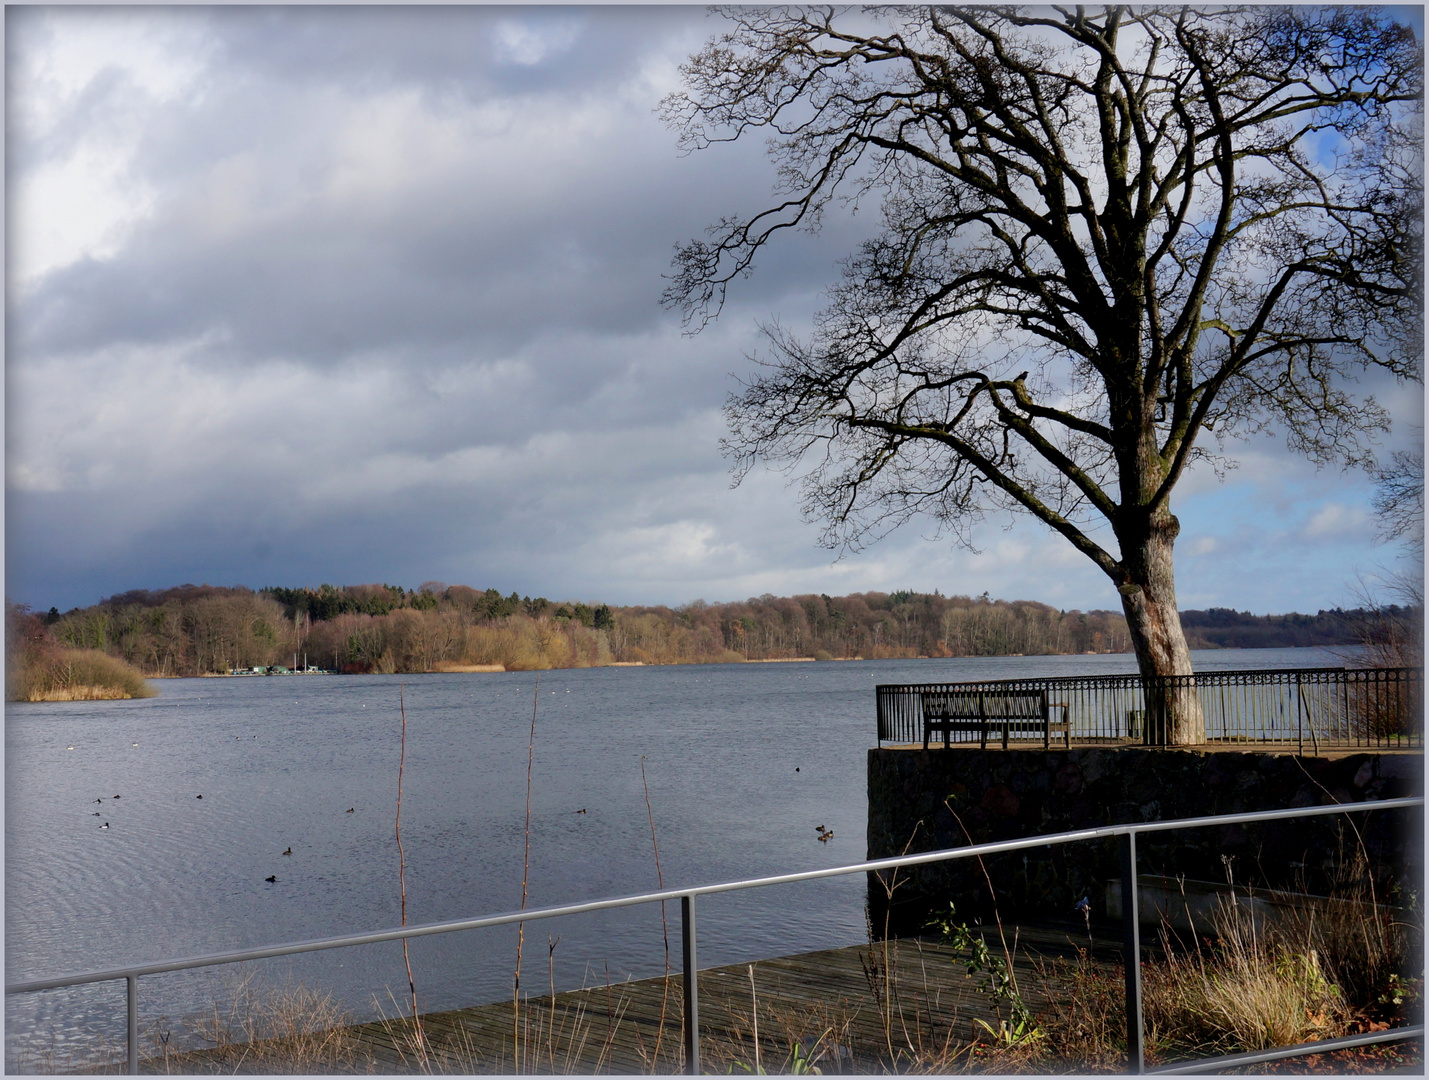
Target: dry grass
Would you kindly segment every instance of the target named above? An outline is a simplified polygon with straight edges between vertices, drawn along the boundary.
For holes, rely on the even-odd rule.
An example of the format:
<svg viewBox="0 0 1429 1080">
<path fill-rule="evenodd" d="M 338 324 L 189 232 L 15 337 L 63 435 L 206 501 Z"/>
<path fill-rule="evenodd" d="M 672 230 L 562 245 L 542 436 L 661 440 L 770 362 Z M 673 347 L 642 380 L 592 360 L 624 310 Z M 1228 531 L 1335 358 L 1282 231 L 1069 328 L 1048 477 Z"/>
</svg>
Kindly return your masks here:
<svg viewBox="0 0 1429 1080">
<path fill-rule="evenodd" d="M 1369 877 L 1361 859 L 1348 862 L 1349 894 L 1296 908 L 1274 919 L 1254 918 L 1246 906 L 1223 902 L 1213 920 L 1214 937 L 1184 941 L 1166 928 L 1161 935 L 1166 958 L 1142 963 L 1147 1058 L 1165 1060 L 1249 1051 L 1337 1037 L 1378 1024 L 1402 1023 L 1403 989 L 1422 983 L 1422 928 L 1365 899 Z M 1091 1072 L 1123 1070 L 1125 1047 L 1123 975 L 1120 968 L 1092 962 L 1084 952 L 1075 961 L 1056 961 L 1040 966 L 1053 1006 L 1041 1020 L 1049 1037 L 1035 1065 L 1045 1072 L 1061 1066 Z"/>
<path fill-rule="evenodd" d="M 1423 974 L 1423 923 L 1417 895 L 1402 897 L 1408 903 L 1402 908 L 1389 907 L 1372 889 L 1373 878 L 1361 845 L 1356 844 L 1356 855 L 1340 861 L 1337 883 L 1329 900 L 1297 910 L 1281 924 L 1272 928 L 1272 934 L 1282 945 L 1302 941 L 1316 952 L 1329 980 L 1337 985 L 1354 1008 L 1372 1008 L 1395 981 Z"/>
<path fill-rule="evenodd" d="M 83 649 L 53 649 L 18 652 L 9 656 L 7 676 L 7 698 L 16 701 L 85 701 L 151 697 L 156 694 L 139 671 L 123 661 L 97 650 Z"/>
<path fill-rule="evenodd" d="M 1147 964 L 1143 976 L 1148 1045 L 1170 1053 L 1182 1052 L 1196 1056 L 1267 1049 L 1344 1035 L 1352 1010 L 1339 988 L 1327 976 L 1312 940 L 1267 940 L 1246 915 L 1226 906 L 1217 917 L 1218 939 L 1210 949 L 1199 947 L 1185 953 L 1169 952 L 1166 962 Z"/>
<path fill-rule="evenodd" d="M 59 702 L 121 700 L 137 696 L 124 692 L 122 688 L 91 685 L 79 685 L 34 691 L 26 700 L 37 702 Z"/>
<path fill-rule="evenodd" d="M 940 1029 L 930 1021 L 927 1001 L 900 999 L 895 993 L 891 1011 L 882 1004 L 890 997 L 886 984 L 880 998 L 858 1001 L 845 997 L 798 1005 L 756 992 L 752 964 L 748 1000 L 728 999 L 702 1023 L 701 1064 L 705 1074 L 786 1074 L 809 1073 L 840 1074 L 944 1074 L 964 1072 L 969 1047 L 954 1037 L 952 1024 Z M 878 1030 L 886 1016 L 894 1032 L 887 1040 L 881 1033 L 869 1038 L 865 1015 L 871 1007 L 879 1012 Z"/>
<path fill-rule="evenodd" d="M 404 1070 L 413 1074 L 436 1075 L 518 1074 L 583 1075 L 609 1072 L 612 1064 L 613 1036 L 626 1012 L 626 999 L 616 992 L 608 1004 L 609 1012 L 591 1007 L 601 1003 L 588 994 L 562 1000 L 547 997 L 523 999 L 519 1013 L 513 1009 L 513 1018 L 519 1026 L 519 1037 L 514 1044 L 508 1039 L 496 1045 L 480 1039 L 459 1023 L 425 1025 L 420 1035 L 409 1017 L 399 1014 L 379 1021 Z M 678 1056 L 646 1061 L 645 1072 L 654 1074 L 679 1073 L 683 1063 L 682 1050 Z"/>
<path fill-rule="evenodd" d="M 1038 1060 L 1045 1063 L 1054 1057 L 1062 1062 L 1069 1071 L 1094 1073 L 1122 1071 L 1125 1067 L 1124 976 L 1121 968 L 1094 960 L 1086 949 L 1080 949 L 1075 959 L 1061 959 L 1037 964 L 1038 973 L 1048 990 L 1049 1011 L 1040 1018 L 1047 1037 L 1046 1045 L 1038 1048 Z"/>
<path fill-rule="evenodd" d="M 246 972 L 203 1013 L 185 1022 L 178 1041 L 162 1017 L 149 1026 L 149 1052 L 142 1071 L 185 1074 L 247 1073 L 252 1074 L 329 1074 L 373 1071 L 370 1059 L 349 1033 L 350 1016 L 335 1001 L 331 993 L 298 986 L 267 987 Z M 173 1049 L 181 1043 L 186 1047 L 198 1044 L 200 1052 Z"/>
</svg>

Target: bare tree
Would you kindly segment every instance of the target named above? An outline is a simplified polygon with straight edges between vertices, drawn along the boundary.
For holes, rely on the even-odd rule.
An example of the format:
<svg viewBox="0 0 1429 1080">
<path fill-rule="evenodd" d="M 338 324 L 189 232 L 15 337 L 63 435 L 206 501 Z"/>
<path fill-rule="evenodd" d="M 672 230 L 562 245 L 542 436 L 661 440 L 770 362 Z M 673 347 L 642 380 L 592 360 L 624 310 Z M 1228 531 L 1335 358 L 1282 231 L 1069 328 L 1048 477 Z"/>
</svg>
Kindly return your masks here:
<svg viewBox="0 0 1429 1080">
<path fill-rule="evenodd" d="M 1401 543 L 1402 565 L 1397 569 L 1386 569 L 1360 576 L 1351 588 L 1360 608 L 1355 623 L 1361 654 L 1354 659 L 1373 667 L 1419 667 L 1424 663 L 1424 459 L 1422 445 L 1397 452 L 1375 473 L 1376 489 L 1373 505 L 1380 524 L 1380 539 Z"/>
<path fill-rule="evenodd" d="M 1422 563 L 1424 551 L 1424 456 L 1422 445 L 1414 449 L 1395 451 L 1388 463 L 1375 471 L 1376 489 L 1373 506 L 1380 523 L 1380 535 L 1386 541 L 1402 541 L 1407 554 Z"/>
<path fill-rule="evenodd" d="M 1390 419 L 1372 397 L 1355 395 L 1350 377 L 1370 366 L 1420 379 L 1421 53 L 1411 30 L 1370 9 L 940 8 L 905 9 L 727 9 L 731 27 L 683 65 L 686 90 L 667 99 L 663 111 L 688 150 L 763 132 L 779 171 L 775 205 L 749 217 L 730 217 L 678 250 L 667 298 L 696 330 L 719 312 L 729 285 L 782 229 L 815 229 L 833 200 L 881 200 L 882 231 L 849 258 L 810 337 L 767 326 L 766 370 L 729 401 L 727 447 L 740 478 L 757 460 L 804 468 L 804 512 L 827 522 L 826 543 L 856 548 L 915 515 L 928 515 L 970 547 L 970 527 L 990 512 L 1019 511 L 1040 519 L 1093 561 L 1119 590 L 1143 675 L 1191 674 L 1174 595 L 1172 488 L 1195 461 L 1228 464 L 1197 441 L 1204 429 L 1221 441 L 1276 426 L 1311 460 L 1371 468 L 1373 437 Z M 1191 695 L 1174 710 L 1168 742 L 1203 742 L 1204 725 Z"/>
</svg>

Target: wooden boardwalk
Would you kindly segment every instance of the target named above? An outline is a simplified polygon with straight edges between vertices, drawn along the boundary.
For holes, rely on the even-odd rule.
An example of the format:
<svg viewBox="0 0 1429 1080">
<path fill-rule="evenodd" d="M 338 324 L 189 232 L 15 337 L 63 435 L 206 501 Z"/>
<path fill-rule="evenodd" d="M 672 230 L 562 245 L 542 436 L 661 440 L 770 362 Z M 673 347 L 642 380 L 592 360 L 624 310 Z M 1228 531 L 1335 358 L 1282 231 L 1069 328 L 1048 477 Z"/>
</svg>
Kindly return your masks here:
<svg viewBox="0 0 1429 1080">
<path fill-rule="evenodd" d="M 793 1046 L 802 1045 L 826 1073 L 858 1070 L 903 1051 L 928 1056 L 967 1044 L 978 1032 L 976 1018 L 997 1026 L 997 1011 L 961 961 L 969 955 L 932 940 L 911 938 L 861 946 L 826 950 L 702 970 L 699 977 L 701 1056 L 704 1073 L 723 1073 L 735 1062 L 754 1067 L 756 1021 L 759 1062 L 771 1073 L 787 1071 Z M 410 1021 L 373 1022 L 340 1029 L 322 1058 L 305 1071 L 357 1073 L 673 1073 L 683 1071 L 683 978 L 673 975 L 526 999 L 516 1015 L 511 1001 L 423 1015 L 424 1054 Z M 1008 944 L 1016 937 L 1013 971 L 1026 1004 L 1036 1013 L 1059 990 L 1058 981 L 1039 960 L 1073 955 L 1090 942 L 1082 928 L 1007 928 Z M 170 1056 L 168 1062 L 145 1060 L 142 1072 L 231 1073 L 292 1072 L 295 1064 L 275 1046 L 270 1054 L 256 1044 Z M 1099 935 L 1088 951 L 1100 963 L 1119 964 L 1119 945 Z M 986 938 L 995 955 L 1002 953 L 995 931 Z"/>
</svg>

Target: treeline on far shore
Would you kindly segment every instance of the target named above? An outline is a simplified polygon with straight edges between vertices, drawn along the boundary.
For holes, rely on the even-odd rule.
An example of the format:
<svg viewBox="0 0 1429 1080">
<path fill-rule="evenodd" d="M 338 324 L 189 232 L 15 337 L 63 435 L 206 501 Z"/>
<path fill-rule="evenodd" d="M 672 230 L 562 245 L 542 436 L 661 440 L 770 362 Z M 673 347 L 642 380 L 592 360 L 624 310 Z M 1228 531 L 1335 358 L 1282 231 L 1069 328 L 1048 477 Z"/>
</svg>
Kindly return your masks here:
<svg viewBox="0 0 1429 1080">
<path fill-rule="evenodd" d="M 124 661 L 150 676 L 202 675 L 272 665 L 320 667 L 349 673 L 454 671 L 497 667 L 522 670 L 631 664 L 662 664 L 780 660 L 1118 653 L 1132 650 L 1121 612 L 1061 610 L 1042 603 L 899 591 L 756 598 L 712 605 L 699 601 L 676 608 L 560 602 L 432 582 L 414 590 L 388 585 L 248 588 L 195 585 L 120 593 L 88 608 L 42 614 L 12 606 L 9 641 L 27 641 L 32 649 L 94 650 Z M 1254 616 L 1225 609 L 1182 613 L 1192 648 L 1354 644 L 1362 639 L 1367 612 L 1337 610 L 1308 615 Z"/>
</svg>

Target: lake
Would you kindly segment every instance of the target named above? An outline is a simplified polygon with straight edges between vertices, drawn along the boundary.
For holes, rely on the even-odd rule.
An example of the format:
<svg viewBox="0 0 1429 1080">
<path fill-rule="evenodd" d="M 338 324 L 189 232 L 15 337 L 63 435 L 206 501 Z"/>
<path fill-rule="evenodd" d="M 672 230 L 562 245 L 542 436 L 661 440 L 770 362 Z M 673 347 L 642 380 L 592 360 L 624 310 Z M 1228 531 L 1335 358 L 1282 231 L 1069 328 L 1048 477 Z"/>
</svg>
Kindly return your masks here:
<svg viewBox="0 0 1429 1080">
<path fill-rule="evenodd" d="M 11 981 L 397 926 L 401 917 L 395 830 L 402 699 L 409 725 L 401 811 L 409 924 L 515 911 L 521 902 L 528 744 L 535 702 L 528 906 L 537 907 L 653 890 L 658 886 L 649 819 L 653 816 L 666 888 L 854 863 L 865 857 L 865 752 L 876 743 L 874 685 L 1133 672 L 1127 655 L 792 663 L 558 670 L 535 673 L 162 680 L 157 699 L 6 705 L 6 980 Z M 700 962 L 704 967 L 865 941 L 864 877 L 854 876 L 701 899 Z M 659 905 L 527 924 L 522 987 L 542 994 L 553 968 L 557 990 L 660 974 L 666 964 Z M 7 998 L 6 1061 L 10 1069 L 123 1042 L 123 982 Z M 514 926 L 415 940 L 409 947 L 422 1008 L 437 1010 L 509 997 L 516 954 Z M 358 1020 L 397 1012 L 408 991 L 399 942 L 247 964 L 265 985 L 300 983 L 330 989 Z M 141 1027 L 191 1014 L 230 991 L 236 973 L 227 968 L 141 979 Z M 1196 652 L 1196 670 L 1341 666 L 1334 650 L 1279 649 Z M 672 968 L 679 970 L 679 908 L 669 905 Z M 820 843 L 819 824 L 835 835 Z"/>
</svg>

